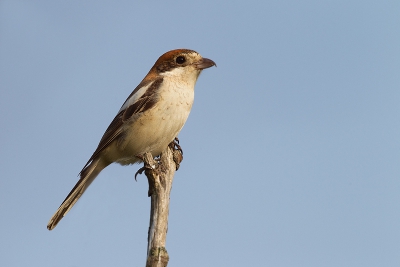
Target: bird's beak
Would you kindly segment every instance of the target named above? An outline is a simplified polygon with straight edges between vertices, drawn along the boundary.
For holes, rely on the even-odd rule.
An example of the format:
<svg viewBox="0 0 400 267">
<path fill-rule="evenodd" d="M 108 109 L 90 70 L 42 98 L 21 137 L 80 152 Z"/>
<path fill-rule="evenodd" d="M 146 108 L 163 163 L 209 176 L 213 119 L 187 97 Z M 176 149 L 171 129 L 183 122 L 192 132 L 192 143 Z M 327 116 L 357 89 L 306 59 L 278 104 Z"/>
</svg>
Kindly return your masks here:
<svg viewBox="0 0 400 267">
<path fill-rule="evenodd" d="M 216 66 L 215 62 L 207 58 L 202 58 L 202 59 L 198 61 L 195 63 L 194 64 L 196 68 L 201 70 L 214 66 Z"/>
</svg>

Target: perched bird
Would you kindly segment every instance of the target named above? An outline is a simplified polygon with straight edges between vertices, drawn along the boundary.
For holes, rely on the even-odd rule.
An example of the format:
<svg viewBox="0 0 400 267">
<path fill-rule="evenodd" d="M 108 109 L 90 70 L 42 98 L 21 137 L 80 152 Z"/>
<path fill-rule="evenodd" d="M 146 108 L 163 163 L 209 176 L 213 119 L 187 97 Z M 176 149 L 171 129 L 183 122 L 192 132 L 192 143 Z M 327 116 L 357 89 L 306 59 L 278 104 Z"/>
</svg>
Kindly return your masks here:
<svg viewBox="0 0 400 267">
<path fill-rule="evenodd" d="M 81 171 L 79 180 L 47 224 L 47 228 L 52 231 L 58 223 L 69 211 L 100 172 L 106 167 L 114 162 L 125 165 L 141 162 L 142 156 L 149 151 L 154 157 L 159 155 L 177 136 L 184 125 L 191 110 L 194 98 L 194 86 L 202 70 L 217 65 L 211 60 L 203 57 L 195 51 L 186 49 L 177 49 L 165 53 L 158 59 L 145 77 L 129 96 L 124 103 L 102 137 L 97 148 Z"/>
</svg>

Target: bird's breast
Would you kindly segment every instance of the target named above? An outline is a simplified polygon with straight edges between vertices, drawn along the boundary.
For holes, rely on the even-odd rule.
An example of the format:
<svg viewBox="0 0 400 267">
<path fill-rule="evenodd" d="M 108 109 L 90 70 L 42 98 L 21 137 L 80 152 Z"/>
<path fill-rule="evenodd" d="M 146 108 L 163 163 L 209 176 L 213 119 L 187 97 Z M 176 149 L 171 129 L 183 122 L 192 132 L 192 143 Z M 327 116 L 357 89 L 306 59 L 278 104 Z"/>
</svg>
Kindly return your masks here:
<svg viewBox="0 0 400 267">
<path fill-rule="evenodd" d="M 146 152 L 151 152 L 155 156 L 159 155 L 178 134 L 184 125 L 188 117 L 192 107 L 194 99 L 194 85 L 182 84 L 176 82 L 164 81 L 159 90 L 156 104 L 150 109 L 144 112 L 133 121 L 127 125 L 125 132 L 124 140 L 120 145 L 121 152 L 128 157 L 132 157 L 132 155 L 140 155 Z"/>
</svg>

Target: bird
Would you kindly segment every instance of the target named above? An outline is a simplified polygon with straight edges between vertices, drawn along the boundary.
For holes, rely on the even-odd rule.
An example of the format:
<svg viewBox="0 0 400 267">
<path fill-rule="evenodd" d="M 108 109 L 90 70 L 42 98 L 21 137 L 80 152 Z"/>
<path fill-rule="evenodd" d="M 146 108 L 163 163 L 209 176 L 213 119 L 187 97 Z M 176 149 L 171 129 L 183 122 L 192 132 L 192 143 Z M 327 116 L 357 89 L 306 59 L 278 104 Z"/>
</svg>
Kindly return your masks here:
<svg viewBox="0 0 400 267">
<path fill-rule="evenodd" d="M 148 152 L 154 157 L 158 156 L 177 137 L 188 117 L 194 101 L 194 88 L 201 71 L 216 65 L 214 61 L 203 57 L 194 50 L 186 49 L 176 49 L 167 52 L 160 56 L 148 73 L 125 101 L 103 135 L 96 149 L 79 174 L 79 180 L 46 225 L 48 230 L 54 229 L 59 222 L 70 210 L 102 170 L 112 163 L 118 163 L 122 165 L 128 165 L 142 162 L 143 155 Z"/>
</svg>

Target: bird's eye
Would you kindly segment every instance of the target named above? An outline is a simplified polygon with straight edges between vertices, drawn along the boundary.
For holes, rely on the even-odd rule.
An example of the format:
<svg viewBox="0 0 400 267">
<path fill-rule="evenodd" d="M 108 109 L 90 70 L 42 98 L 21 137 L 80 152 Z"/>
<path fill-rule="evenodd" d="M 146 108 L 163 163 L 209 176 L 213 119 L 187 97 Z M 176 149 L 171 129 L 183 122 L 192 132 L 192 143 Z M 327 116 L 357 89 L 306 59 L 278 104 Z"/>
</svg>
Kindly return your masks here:
<svg viewBox="0 0 400 267">
<path fill-rule="evenodd" d="M 183 64 L 186 60 L 184 56 L 178 56 L 176 59 L 176 63 L 179 64 Z"/>
</svg>

